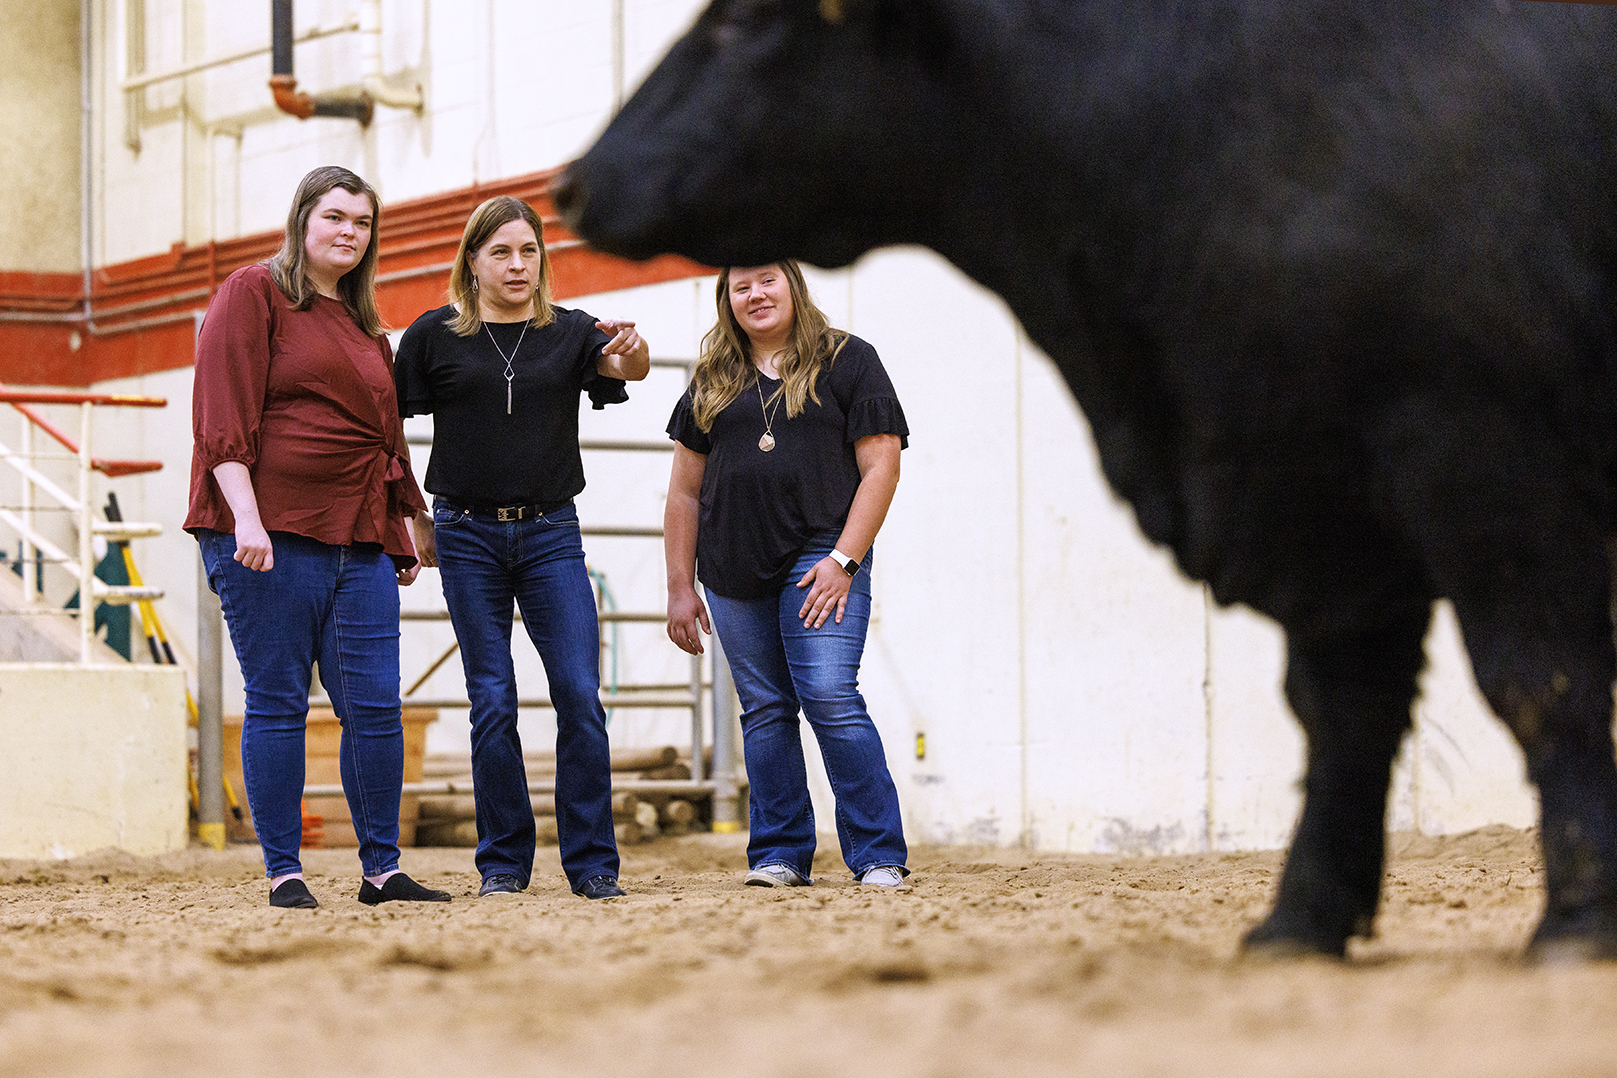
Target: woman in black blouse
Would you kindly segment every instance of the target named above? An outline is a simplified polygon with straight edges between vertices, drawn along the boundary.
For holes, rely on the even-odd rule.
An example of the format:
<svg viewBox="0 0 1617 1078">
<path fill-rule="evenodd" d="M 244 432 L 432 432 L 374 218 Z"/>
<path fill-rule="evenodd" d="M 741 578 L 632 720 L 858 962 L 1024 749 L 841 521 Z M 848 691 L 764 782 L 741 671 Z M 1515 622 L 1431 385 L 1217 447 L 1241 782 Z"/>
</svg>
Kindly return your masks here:
<svg viewBox="0 0 1617 1078">
<path fill-rule="evenodd" d="M 899 805 L 880 738 L 856 684 L 870 613 L 871 548 L 895 492 L 908 431 L 895 391 L 872 346 L 831 326 L 810 298 L 799 266 L 786 262 L 721 272 L 716 291 L 718 322 L 706 337 L 691 385 L 676 407 L 668 429 L 677 444 L 665 514 L 669 638 L 688 653 L 701 653 L 700 632 L 718 629 L 740 699 L 750 789 L 749 885 L 802 886 L 811 882 L 815 829 L 798 724 L 801 709 L 816 736 L 836 801 L 836 822 L 844 861 L 864 886 L 899 887 L 908 871 Z M 713 622 L 694 586 L 698 576 L 705 588 Z"/>
<path fill-rule="evenodd" d="M 434 438 L 424 486 L 435 498 L 433 512 L 414 518 L 416 548 L 424 566 L 437 566 L 460 649 L 471 707 L 473 777 L 482 897 L 503 898 L 528 887 L 534 858 L 536 833 L 517 725 L 517 693 L 511 646 L 513 599 L 543 663 L 557 720 L 556 810 L 562 866 L 575 893 L 591 899 L 622 896 L 612 818 L 608 738 L 599 693 L 599 641 L 594 593 L 587 574 L 574 498 L 585 485 L 578 441 L 578 397 L 586 392 L 596 408 L 626 400 L 625 381 L 644 378 L 650 366 L 647 346 L 629 321 L 604 321 L 551 303 L 549 264 L 538 214 L 521 200 L 501 195 L 478 206 L 467 223 L 449 283 L 454 303 L 420 316 L 401 339 L 395 370 L 398 400 L 404 415 L 434 414 Z"/>
</svg>

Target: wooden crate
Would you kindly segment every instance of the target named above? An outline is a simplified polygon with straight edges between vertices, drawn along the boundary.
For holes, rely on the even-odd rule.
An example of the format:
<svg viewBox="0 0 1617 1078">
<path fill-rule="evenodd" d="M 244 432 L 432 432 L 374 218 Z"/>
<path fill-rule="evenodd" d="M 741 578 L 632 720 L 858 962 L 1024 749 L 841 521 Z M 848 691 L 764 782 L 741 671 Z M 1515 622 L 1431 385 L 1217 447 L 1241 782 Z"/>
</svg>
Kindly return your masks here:
<svg viewBox="0 0 1617 1078">
<path fill-rule="evenodd" d="M 339 758 L 341 726 L 331 709 L 310 709 L 305 736 L 306 784 L 340 784 Z M 239 826 L 227 815 L 227 829 L 233 839 L 254 840 L 243 780 L 240 750 L 242 715 L 224 716 L 224 769 L 242 805 L 246 822 Z M 424 761 L 427 726 L 438 717 L 436 709 L 407 708 L 402 711 L 404 738 L 404 782 L 421 782 Z M 358 847 L 346 798 L 338 796 L 308 799 L 308 811 L 322 817 L 323 847 Z M 414 846 L 419 795 L 404 795 L 400 811 L 400 846 Z"/>
</svg>

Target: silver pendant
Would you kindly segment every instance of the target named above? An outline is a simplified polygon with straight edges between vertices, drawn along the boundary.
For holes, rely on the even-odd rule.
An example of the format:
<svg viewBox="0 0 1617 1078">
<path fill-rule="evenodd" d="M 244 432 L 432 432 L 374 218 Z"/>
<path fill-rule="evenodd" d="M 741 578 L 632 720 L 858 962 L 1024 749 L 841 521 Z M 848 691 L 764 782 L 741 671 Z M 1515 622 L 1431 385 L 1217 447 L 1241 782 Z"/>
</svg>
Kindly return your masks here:
<svg viewBox="0 0 1617 1078">
<path fill-rule="evenodd" d="M 760 450 L 766 453 L 772 451 L 776 443 L 771 433 L 766 431 L 760 438 L 758 444 Z"/>
</svg>

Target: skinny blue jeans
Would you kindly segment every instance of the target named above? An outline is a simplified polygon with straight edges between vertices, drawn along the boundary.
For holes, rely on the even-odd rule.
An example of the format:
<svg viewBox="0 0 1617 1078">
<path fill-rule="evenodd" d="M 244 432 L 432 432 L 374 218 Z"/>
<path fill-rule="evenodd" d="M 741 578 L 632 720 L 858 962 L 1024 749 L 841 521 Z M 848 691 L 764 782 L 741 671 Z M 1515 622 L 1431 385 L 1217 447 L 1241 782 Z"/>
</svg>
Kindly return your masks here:
<svg viewBox="0 0 1617 1078">
<path fill-rule="evenodd" d="M 618 876 L 619 864 L 612 819 L 610 757 L 604 710 L 599 698 L 599 632 L 594 593 L 588 577 L 576 508 L 571 502 L 533 519 L 503 522 L 472 513 L 439 496 L 434 505 L 435 536 L 443 591 L 460 649 L 471 708 L 473 786 L 479 841 L 474 860 L 482 877 L 511 875 L 528 885 L 535 855 L 536 831 L 517 724 L 517 689 L 511 646 L 514 601 L 544 666 L 557 722 L 556 818 L 562 866 L 572 889 L 598 875 Z"/>
<path fill-rule="evenodd" d="M 819 629 L 806 629 L 799 614 L 806 592 L 794 585 L 813 565 L 831 552 L 832 536 L 802 552 L 778 595 L 751 601 L 730 599 L 709 591 L 707 597 L 713 625 L 730 665 L 740 703 L 745 759 L 750 784 L 748 866 L 784 865 L 810 879 L 817 838 L 799 726 L 800 709 L 818 742 L 834 796 L 836 825 L 843 859 L 856 878 L 875 867 L 892 866 L 908 874 L 900 808 L 879 733 L 856 684 L 870 617 L 870 552 L 852 582 L 845 613 L 840 625 L 830 616 Z"/>
<path fill-rule="evenodd" d="M 404 756 L 399 691 L 399 595 L 394 562 L 376 544 L 331 545 L 290 533 L 270 532 L 275 565 L 269 572 L 254 572 L 234 560 L 235 535 L 203 529 L 197 534 L 210 587 L 218 596 L 244 678 L 246 702 L 241 747 L 247 798 L 270 878 L 300 871 L 301 803 L 305 777 L 305 731 L 312 671 L 315 662 L 342 728 L 339 757 L 341 779 L 359 841 L 359 856 L 365 876 L 381 875 L 399 867 L 398 831 Z"/>
</svg>

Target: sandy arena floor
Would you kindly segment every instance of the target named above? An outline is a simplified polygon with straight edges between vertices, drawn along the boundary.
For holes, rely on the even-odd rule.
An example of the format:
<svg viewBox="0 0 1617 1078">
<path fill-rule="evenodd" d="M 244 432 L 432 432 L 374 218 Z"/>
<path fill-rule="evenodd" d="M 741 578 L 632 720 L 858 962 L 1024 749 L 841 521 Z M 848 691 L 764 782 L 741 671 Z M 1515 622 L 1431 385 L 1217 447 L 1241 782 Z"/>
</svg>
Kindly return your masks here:
<svg viewBox="0 0 1617 1078">
<path fill-rule="evenodd" d="M 418 879 L 454 892 L 452 904 L 361 906 L 353 851 L 313 851 L 307 862 L 320 911 L 270 910 L 255 846 L 142 859 L 113 853 L 60 863 L 0 861 L 0 1073 L 8 1076 L 461 1075 L 1048 1075 L 1419 1075 L 1423 1078 L 1617 1074 L 1617 967 L 1530 969 L 1516 961 L 1543 900 L 1534 837 L 1501 827 L 1447 840 L 1396 838 L 1377 940 L 1356 948 L 1352 962 L 1248 963 L 1234 958 L 1239 936 L 1268 906 L 1278 853 L 1137 859 L 953 847 L 915 850 L 912 891 L 873 895 L 856 888 L 822 848 L 820 881 L 810 890 L 742 888 L 744 835 L 670 838 L 624 851 L 626 899 L 590 904 L 567 893 L 553 850 L 541 850 L 537 882 L 524 897 L 478 901 L 470 850 L 407 849 L 403 866 Z"/>
</svg>

